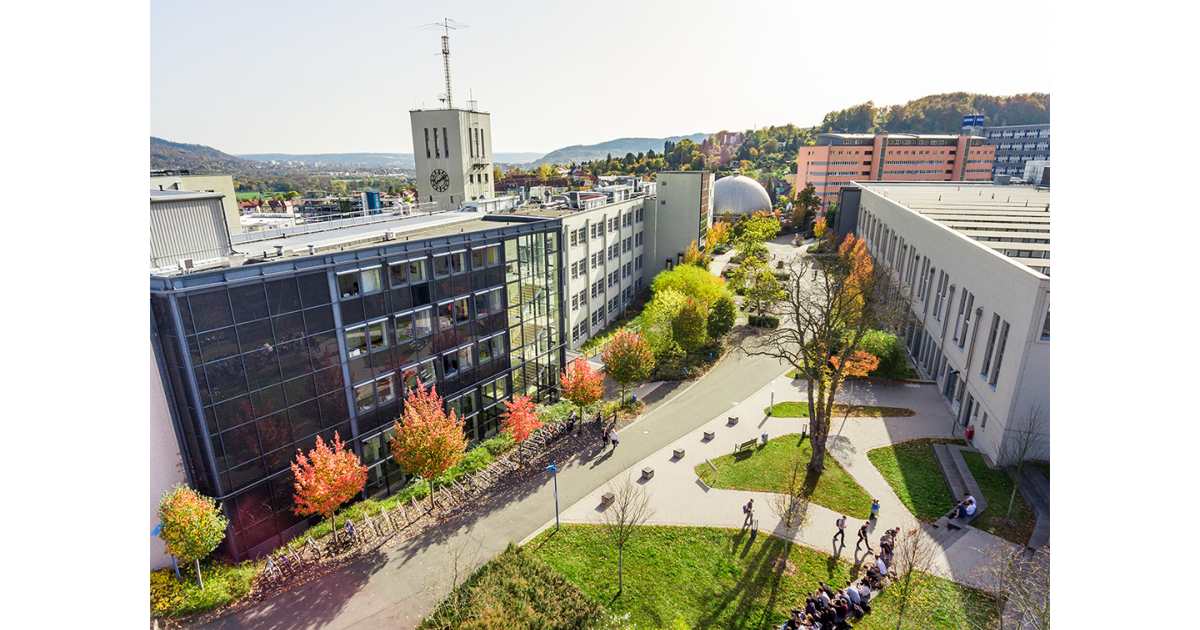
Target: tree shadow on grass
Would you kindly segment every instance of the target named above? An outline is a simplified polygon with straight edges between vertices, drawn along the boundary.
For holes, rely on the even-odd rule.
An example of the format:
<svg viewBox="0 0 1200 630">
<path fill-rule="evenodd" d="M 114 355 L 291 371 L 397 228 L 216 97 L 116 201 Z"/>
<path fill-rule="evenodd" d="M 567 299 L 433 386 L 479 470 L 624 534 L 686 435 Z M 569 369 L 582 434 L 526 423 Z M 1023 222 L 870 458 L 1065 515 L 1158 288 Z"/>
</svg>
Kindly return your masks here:
<svg viewBox="0 0 1200 630">
<path fill-rule="evenodd" d="M 710 603 L 705 606 L 706 613 L 694 625 L 698 628 L 726 627 L 737 628 L 758 628 L 762 625 L 751 617 L 754 602 L 763 594 L 764 582 L 769 580 L 768 573 L 774 573 L 774 560 L 781 554 L 784 541 L 766 533 L 757 550 L 750 554 L 744 570 L 733 587 L 720 592 L 712 592 L 703 600 Z M 731 605 L 735 607 L 726 620 L 722 620 Z"/>
</svg>

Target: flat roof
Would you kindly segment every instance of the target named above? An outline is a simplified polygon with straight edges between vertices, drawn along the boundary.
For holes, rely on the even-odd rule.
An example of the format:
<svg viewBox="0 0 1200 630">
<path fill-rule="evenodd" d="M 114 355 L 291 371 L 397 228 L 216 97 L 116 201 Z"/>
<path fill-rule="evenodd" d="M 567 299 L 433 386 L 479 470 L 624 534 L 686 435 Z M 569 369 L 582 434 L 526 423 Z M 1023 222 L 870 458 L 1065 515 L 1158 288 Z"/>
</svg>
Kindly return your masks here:
<svg viewBox="0 0 1200 630">
<path fill-rule="evenodd" d="M 218 192 L 193 191 L 181 190 L 160 190 L 150 189 L 150 201 L 180 201 L 192 199 L 224 198 L 225 194 Z"/>
<path fill-rule="evenodd" d="M 434 235 L 489 229 L 499 226 L 493 222 L 481 225 L 485 212 L 447 212 L 437 214 L 401 217 L 392 220 L 362 225 L 357 225 L 317 232 L 298 234 L 234 245 L 235 250 L 252 255 L 263 251 L 274 253 L 280 246 L 285 254 L 292 252 L 307 255 L 309 244 L 313 245 L 316 252 L 328 251 L 333 249 L 352 248 L 386 240 L 386 234 L 390 231 L 395 233 L 395 240 L 404 240 L 419 235 L 421 239 Z"/>
<path fill-rule="evenodd" d="M 862 188 L 871 190 L 941 224 L 1030 268 L 1049 275 L 1050 262 L 1050 193 L 1048 188 L 1018 185 L 979 184 L 964 182 L 900 182 L 872 181 L 855 183 Z"/>
</svg>

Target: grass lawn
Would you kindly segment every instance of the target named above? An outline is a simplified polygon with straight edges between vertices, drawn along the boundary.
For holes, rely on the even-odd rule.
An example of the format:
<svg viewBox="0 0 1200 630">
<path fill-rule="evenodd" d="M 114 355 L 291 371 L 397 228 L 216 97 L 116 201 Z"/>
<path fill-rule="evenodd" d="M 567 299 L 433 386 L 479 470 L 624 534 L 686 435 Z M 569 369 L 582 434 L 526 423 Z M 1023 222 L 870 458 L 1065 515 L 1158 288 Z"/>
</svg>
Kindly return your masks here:
<svg viewBox="0 0 1200 630">
<path fill-rule="evenodd" d="M 1005 518 L 1014 483 L 1005 472 L 989 468 L 980 453 L 962 452 L 964 459 L 981 491 L 989 505 L 987 509 L 971 522 L 972 526 L 1001 537 L 1021 545 L 1027 545 L 1036 523 L 1036 517 L 1028 507 L 1019 492 L 1015 496 L 1011 519 Z"/>
<path fill-rule="evenodd" d="M 549 529 L 525 546 L 619 618 L 626 616 L 628 628 L 697 628 L 764 629 L 787 620 L 789 608 L 803 603 L 805 594 L 816 589 L 818 580 L 840 587 L 857 571 L 852 563 L 762 533 L 751 544 L 748 530 L 657 526 L 642 528 L 626 547 L 624 555 L 624 593 L 617 595 L 617 551 L 604 537 L 600 526 L 567 524 L 557 533 Z M 986 594 L 935 576 L 923 576 L 923 584 L 906 613 L 904 627 L 930 629 L 956 629 L 970 626 L 969 615 L 988 608 Z M 876 596 L 872 612 L 854 627 L 872 629 L 896 628 L 894 587 Z M 786 572 L 775 570 L 787 551 Z"/>
<path fill-rule="evenodd" d="M 177 582 L 173 569 L 169 568 L 151 572 L 151 617 L 171 617 L 184 616 L 211 610 L 233 603 L 248 594 L 261 564 L 254 561 L 246 561 L 236 565 L 231 565 L 220 559 L 214 558 L 201 563 L 201 573 L 205 588 L 201 590 L 195 576 L 194 564 L 181 566 L 180 571 L 184 580 L 182 584 Z"/>
<path fill-rule="evenodd" d="M 812 454 L 810 441 L 806 439 L 801 442 L 797 433 L 769 440 L 765 446 L 760 444 L 752 449 L 722 456 L 712 461 L 719 471 L 715 474 L 706 462 L 693 468 L 697 475 L 710 487 L 740 490 L 783 493 L 787 492 L 791 477 L 792 461 L 808 462 Z M 832 455 L 826 453 L 825 468 L 810 496 L 813 502 L 838 512 L 860 519 L 869 518 L 872 498 L 845 470 Z"/>
<path fill-rule="evenodd" d="M 957 501 L 951 494 L 934 456 L 932 443 L 944 443 L 965 445 L 965 441 L 952 439 L 917 439 L 871 450 L 867 455 L 872 463 L 889 483 L 906 507 L 921 521 L 933 522 L 953 508 Z"/>
<path fill-rule="evenodd" d="M 906 408 L 849 405 L 849 417 L 910 417 L 915 415 L 915 411 Z M 799 401 L 780 402 L 779 404 L 764 409 L 764 413 L 778 417 L 809 417 L 808 403 Z M 835 403 L 833 407 L 833 416 L 838 417 L 845 417 L 847 410 L 847 405 Z"/>
</svg>

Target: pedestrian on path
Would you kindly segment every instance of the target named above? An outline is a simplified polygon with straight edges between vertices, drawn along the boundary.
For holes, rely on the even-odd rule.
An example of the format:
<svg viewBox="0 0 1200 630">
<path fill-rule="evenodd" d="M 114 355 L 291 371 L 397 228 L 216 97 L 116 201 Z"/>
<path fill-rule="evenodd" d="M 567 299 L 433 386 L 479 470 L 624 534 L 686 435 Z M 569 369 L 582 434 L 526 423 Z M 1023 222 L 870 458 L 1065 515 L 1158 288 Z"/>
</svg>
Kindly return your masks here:
<svg viewBox="0 0 1200 630">
<path fill-rule="evenodd" d="M 846 524 L 846 518 L 847 518 L 844 514 L 841 518 L 837 519 L 836 524 L 838 528 L 838 532 L 833 536 L 833 540 L 837 540 L 840 535 L 841 541 L 844 546 L 844 531 Z"/>
<path fill-rule="evenodd" d="M 873 499 L 873 502 L 871 506 L 870 517 L 871 520 L 876 520 L 880 507 L 880 503 L 878 499 Z"/>
<path fill-rule="evenodd" d="M 869 520 L 860 527 L 858 534 L 858 542 L 856 545 L 856 552 L 862 544 L 866 543 L 868 552 L 873 552 L 873 551 L 869 543 L 868 534 L 868 529 L 870 525 Z"/>
<path fill-rule="evenodd" d="M 743 527 L 750 523 L 752 521 L 754 513 L 753 503 L 753 499 L 750 499 L 748 503 L 743 507 L 745 518 L 743 525 Z"/>
<path fill-rule="evenodd" d="M 614 452 L 617 446 L 618 446 L 619 442 L 615 428 L 611 430 L 609 436 Z"/>
</svg>

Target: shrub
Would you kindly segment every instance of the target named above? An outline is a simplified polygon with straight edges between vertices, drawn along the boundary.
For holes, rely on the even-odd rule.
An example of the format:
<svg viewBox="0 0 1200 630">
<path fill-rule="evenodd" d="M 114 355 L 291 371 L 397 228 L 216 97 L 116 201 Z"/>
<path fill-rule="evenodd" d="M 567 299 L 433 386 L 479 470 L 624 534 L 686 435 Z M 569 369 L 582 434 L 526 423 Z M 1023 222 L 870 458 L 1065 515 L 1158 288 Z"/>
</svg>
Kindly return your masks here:
<svg viewBox="0 0 1200 630">
<path fill-rule="evenodd" d="M 728 297 L 723 297 L 716 302 L 709 314 L 706 323 L 708 336 L 714 340 L 719 340 L 729 333 L 736 321 L 737 315 L 737 309 L 732 299 Z"/>
<path fill-rule="evenodd" d="M 768 315 L 766 316 L 750 315 L 748 323 L 752 327 L 775 328 L 779 326 L 780 321 L 778 317 Z"/>
<path fill-rule="evenodd" d="M 871 372 L 868 376 L 887 377 L 901 377 L 908 371 L 902 343 L 897 336 L 889 332 L 878 330 L 873 330 L 867 332 L 860 341 L 858 348 L 878 358 L 880 363 L 877 368 Z M 843 343 L 849 343 L 852 334 L 848 332 L 843 335 Z"/>
</svg>

